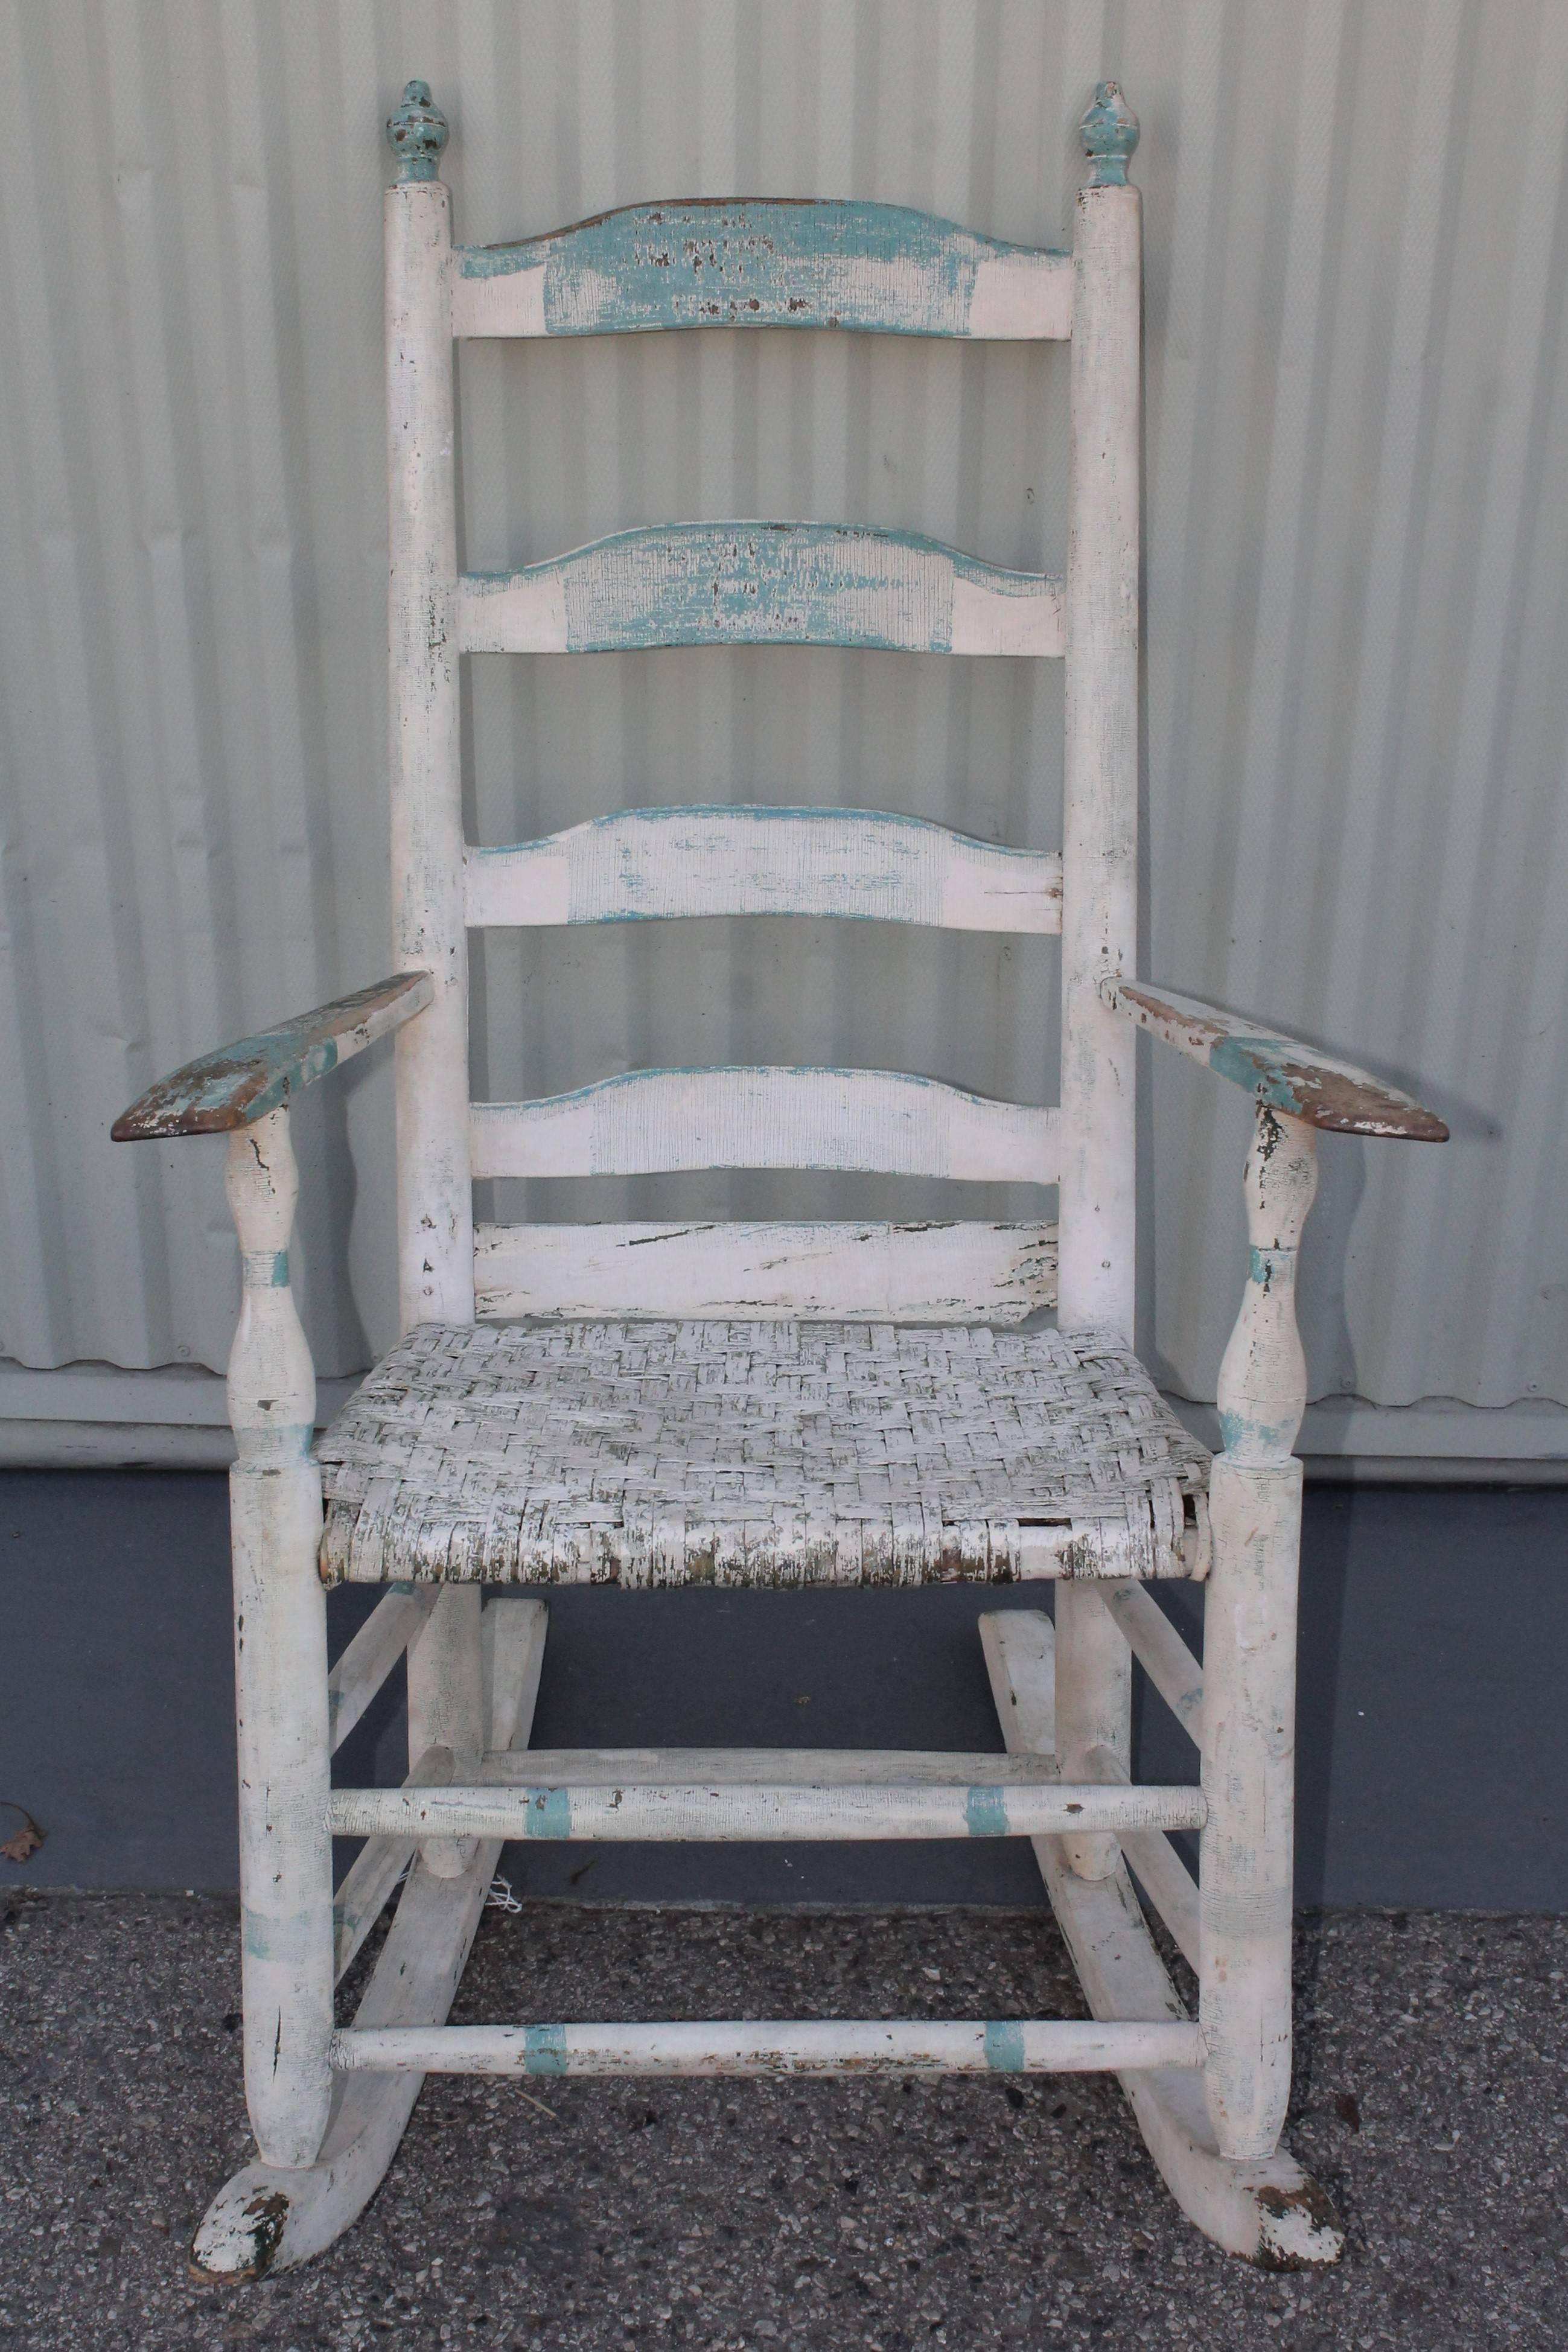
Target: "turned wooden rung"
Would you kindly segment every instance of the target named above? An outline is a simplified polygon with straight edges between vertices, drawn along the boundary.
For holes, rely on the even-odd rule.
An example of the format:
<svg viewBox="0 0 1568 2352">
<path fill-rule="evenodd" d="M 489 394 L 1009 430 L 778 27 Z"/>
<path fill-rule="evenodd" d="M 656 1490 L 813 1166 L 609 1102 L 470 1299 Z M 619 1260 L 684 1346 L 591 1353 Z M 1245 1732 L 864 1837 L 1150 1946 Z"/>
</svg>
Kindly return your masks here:
<svg viewBox="0 0 1568 2352">
<path fill-rule="evenodd" d="M 749 2075 L 891 2073 L 1071 2073 L 1185 2067 L 1202 2063 L 1204 2050 L 1198 2025 L 1185 2021 L 1107 2023 L 1056 2021 L 724 2021 L 466 2027 L 388 2027 L 339 2031 L 331 2045 L 331 2063 L 339 2072 L 380 2071 L 570 2075 Z"/>
<path fill-rule="evenodd" d="M 504 1789 L 483 1785 L 337 1790 L 331 1796 L 330 1819 L 334 1834 L 421 1840 L 468 1837 L 584 1841 L 840 1841 L 1050 1835 L 1198 1828 L 1206 1817 L 1205 1800 L 1197 1788 L 1010 1784 L 994 1776 L 966 1784 L 718 1780 L 684 1783 L 587 1780 Z"/>
</svg>

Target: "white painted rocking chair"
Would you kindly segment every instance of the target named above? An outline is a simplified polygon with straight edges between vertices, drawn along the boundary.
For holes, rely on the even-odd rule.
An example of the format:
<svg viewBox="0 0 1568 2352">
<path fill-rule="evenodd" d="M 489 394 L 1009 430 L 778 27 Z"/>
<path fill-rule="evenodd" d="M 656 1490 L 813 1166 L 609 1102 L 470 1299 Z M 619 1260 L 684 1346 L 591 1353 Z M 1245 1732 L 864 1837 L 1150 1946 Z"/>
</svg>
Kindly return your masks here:
<svg viewBox="0 0 1568 2352">
<path fill-rule="evenodd" d="M 1313 1193 L 1316 1129 L 1440 1140 L 1440 1121 L 1360 1070 L 1131 977 L 1136 902 L 1141 201 L 1125 176 L 1138 126 L 1112 84 L 1096 92 L 1072 257 L 1005 246 L 916 213 L 863 204 L 700 203 L 626 211 L 511 247 L 454 249 L 437 160 L 447 132 L 424 85 L 411 82 L 388 128 L 400 172 L 386 198 L 395 978 L 166 1078 L 116 1123 L 121 1139 L 226 1131 L 245 1289 L 230 1370 L 247 2092 L 260 2156 L 216 2198 L 195 2244 L 205 2272 L 251 2277 L 319 2252 L 358 2215 L 385 2171 L 426 2070 L 554 2074 L 1113 2070 L 1182 2208 L 1222 2247 L 1280 2265 L 1332 2261 L 1341 2239 L 1326 2202 L 1279 2145 L 1289 2084 L 1295 1617 L 1305 1374 L 1292 1307 L 1298 1239 Z M 453 338 L 791 324 L 956 337 L 1071 338 L 1070 551 L 1066 583 L 999 570 L 923 539 L 872 530 L 746 523 L 638 530 L 505 576 L 458 574 L 454 504 Z M 955 1837 L 1031 1837 L 1092 2021 L 446 2024 L 502 1840 Z M 1062 856 L 996 848 L 924 823 L 849 811 L 726 807 L 626 813 L 513 849 L 466 845 L 459 801 L 459 654 L 785 642 L 1067 659 L 1066 819 Z M 760 910 L 1063 936 L 1062 1106 L 1005 1105 L 890 1073 L 763 1068 L 639 1073 L 541 1102 L 468 1102 L 467 929 Z M 1057 1579 L 1055 1611 L 980 1618 L 1005 1756 L 712 1751 L 526 1753 L 548 1612 L 535 1601 L 481 1608 L 483 1583 L 1008 1580 Z M 1134 1031 L 1139 1024 L 1256 1096 L 1247 1287 L 1218 1381 L 1225 1450 L 1210 1465 L 1133 1357 Z M 294 1092 L 395 1028 L 402 1339 L 312 1453 L 314 1373 L 289 1290 Z M 479 1228 L 475 1179 L 718 1167 L 850 1168 L 1059 1186 L 1058 1328 L 997 1331 L 1053 1297 L 1051 1228 L 805 1226 Z M 401 1790 L 331 1790 L 331 1754 L 405 1652 L 411 1773 Z M 1132 1658 L 1201 1748 L 1201 1788 L 1129 1783 Z M 394 1586 L 329 1675 L 324 1588 L 345 1577 Z M 351 2027 L 334 2027 L 333 1990 L 412 1862 L 387 1940 Z M 1144 1587 L 1159 1576 L 1207 1579 L 1202 1671 Z M 1198 2016 L 1187 2015 L 1146 1926 L 1129 1870 L 1198 1976 Z M 332 1833 L 368 1840 L 333 1902 Z M 1195 1887 L 1168 1840 L 1201 1832 Z"/>
</svg>

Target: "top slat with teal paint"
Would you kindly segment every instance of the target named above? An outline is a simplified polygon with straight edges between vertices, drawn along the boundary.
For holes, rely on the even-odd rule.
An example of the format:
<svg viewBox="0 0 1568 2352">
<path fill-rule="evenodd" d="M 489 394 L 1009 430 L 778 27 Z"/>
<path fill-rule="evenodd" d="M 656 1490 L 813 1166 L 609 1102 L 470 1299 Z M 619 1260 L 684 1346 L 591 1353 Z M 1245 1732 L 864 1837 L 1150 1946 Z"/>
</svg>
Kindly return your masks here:
<svg viewBox="0 0 1568 2352">
<path fill-rule="evenodd" d="M 549 337 L 719 326 L 784 326 L 991 340 L 1063 340 L 1070 333 L 1071 260 L 1064 254 L 1004 243 L 914 209 L 870 202 L 749 199 L 687 200 L 623 208 L 538 238 L 508 245 L 458 248 L 453 257 L 452 329 L 458 337 Z"/>
</svg>

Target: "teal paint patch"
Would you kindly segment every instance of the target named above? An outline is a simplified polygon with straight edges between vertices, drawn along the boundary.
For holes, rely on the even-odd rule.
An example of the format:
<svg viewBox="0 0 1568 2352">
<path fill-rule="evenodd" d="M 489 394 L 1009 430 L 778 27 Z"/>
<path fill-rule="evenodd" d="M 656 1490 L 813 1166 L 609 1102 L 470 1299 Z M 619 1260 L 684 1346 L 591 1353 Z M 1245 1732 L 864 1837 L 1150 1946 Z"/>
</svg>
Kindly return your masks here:
<svg viewBox="0 0 1568 2352">
<path fill-rule="evenodd" d="M 977 1786 L 967 1789 L 965 1800 L 965 1819 L 967 1833 L 973 1837 L 1005 1836 L 1008 1834 L 1008 1824 L 1005 1790 L 998 1786 Z"/>
<path fill-rule="evenodd" d="M 1262 1035 L 1227 1036 L 1217 1037 L 1208 1054 L 1209 1066 L 1215 1073 L 1252 1092 L 1257 1099 L 1275 1108 L 1300 1115 L 1307 1106 L 1302 1087 L 1288 1066 L 1293 1050 L 1285 1041 Z"/>
<path fill-rule="evenodd" d="M 430 182 L 437 179 L 439 157 L 450 135 L 446 118 L 434 104 L 428 84 L 417 79 L 406 82 L 400 104 L 385 122 L 386 138 L 397 163 L 399 183 Z"/>
<path fill-rule="evenodd" d="M 921 534 L 861 526 L 746 521 L 721 523 L 685 522 L 626 531 L 516 572 L 478 572 L 464 577 L 475 603 L 520 584 L 550 581 L 564 606 L 567 650 L 574 652 L 644 650 L 693 645 L 804 644 L 861 649 L 952 652 L 953 585 L 959 578 L 1001 598 L 1045 602 L 1054 586 L 1044 575 L 994 567 Z"/>
<path fill-rule="evenodd" d="M 1260 1453 L 1276 1455 L 1288 1454 L 1289 1450 L 1285 1430 L 1281 1426 L 1264 1423 L 1233 1412 L 1220 1411 L 1219 1424 L 1222 1447 L 1228 1451 L 1243 1447 Z"/>
<path fill-rule="evenodd" d="M 1141 137 L 1138 119 L 1127 104 L 1117 83 L 1110 81 L 1098 84 L 1094 99 L 1079 126 L 1085 152 L 1094 165 L 1090 186 L 1127 185 L 1127 166 Z"/>
<path fill-rule="evenodd" d="M 529 2025 L 524 2030 L 524 2069 L 529 2075 L 559 2076 L 566 2073 L 565 2026 L 559 2024 Z"/>
<path fill-rule="evenodd" d="M 524 1835 L 529 1839 L 563 1840 L 570 1838 L 572 1826 L 570 1795 L 565 1789 L 528 1788 Z"/>
<path fill-rule="evenodd" d="M 1005 2073 L 1019 2073 L 1026 2071 L 1023 2027 L 1016 2021 L 990 2021 L 985 2023 L 984 2048 L 987 2070 Z"/>
<path fill-rule="evenodd" d="M 397 974 L 271 1030 L 247 1036 L 187 1065 L 159 1082 L 113 1124 L 115 1139 L 132 1140 L 168 1134 L 222 1130 L 246 1125 L 287 1104 L 292 1092 L 330 1073 L 368 1042 L 364 1032 L 380 1015 L 379 1029 L 384 1032 L 408 1015 L 396 1008 L 410 1003 L 413 1011 L 430 999 L 428 974 Z"/>
<path fill-rule="evenodd" d="M 1021 275 L 1047 275 L 1063 265 L 1066 256 L 986 237 L 917 209 L 865 202 L 731 199 L 655 204 L 624 208 L 540 238 L 496 247 L 458 248 L 458 268 L 466 279 L 486 279 L 543 268 L 544 331 L 552 336 L 723 326 L 782 326 L 963 337 L 979 268 L 984 262 L 1005 262 Z"/>
<path fill-rule="evenodd" d="M 286 1248 L 270 1254 L 270 1265 L 265 1286 L 275 1287 L 288 1287 L 290 1280 L 289 1253 Z"/>
</svg>

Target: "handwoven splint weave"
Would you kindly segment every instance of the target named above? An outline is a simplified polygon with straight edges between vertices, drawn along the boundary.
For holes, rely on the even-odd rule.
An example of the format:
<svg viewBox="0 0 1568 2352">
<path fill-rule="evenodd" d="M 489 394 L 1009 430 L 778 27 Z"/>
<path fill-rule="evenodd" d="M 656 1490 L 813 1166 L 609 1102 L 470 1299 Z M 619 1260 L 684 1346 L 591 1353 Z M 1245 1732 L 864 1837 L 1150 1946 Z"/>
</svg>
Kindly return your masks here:
<svg viewBox="0 0 1568 2352">
<path fill-rule="evenodd" d="M 1130 1349 L 1098 1334 L 891 1327 L 888 1325 L 694 1322 L 416 1328 L 368 1378 L 320 1444 L 328 1507 L 321 1558 L 325 1579 L 797 1585 L 1012 1580 L 1025 1575 L 1161 1577 L 1205 1571 L 1207 1454 L 1178 1423 Z"/>
</svg>

